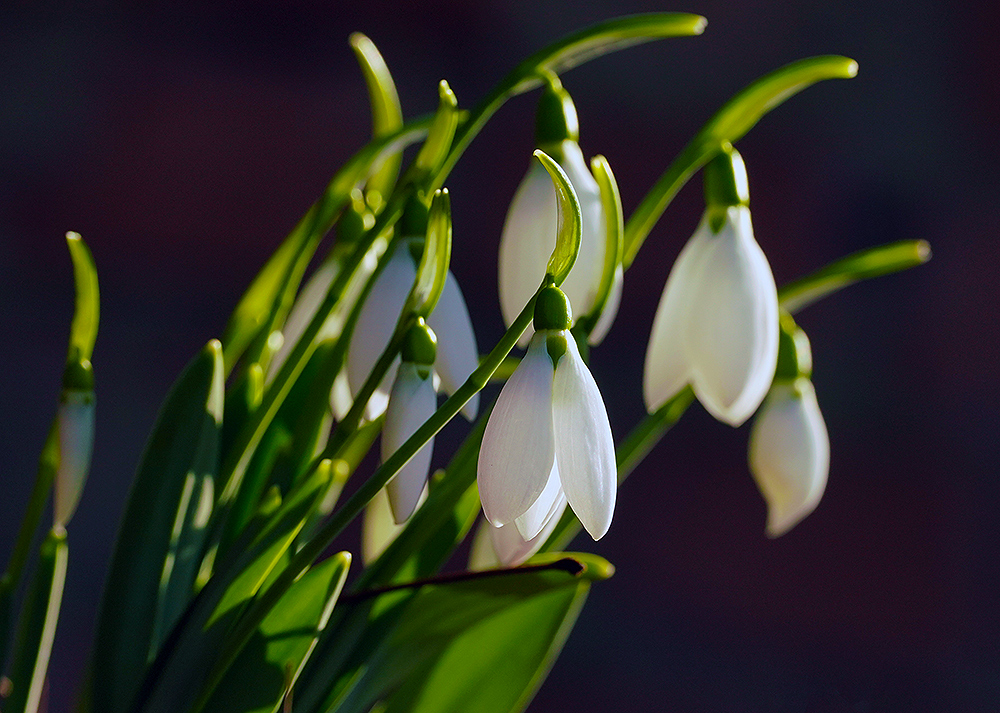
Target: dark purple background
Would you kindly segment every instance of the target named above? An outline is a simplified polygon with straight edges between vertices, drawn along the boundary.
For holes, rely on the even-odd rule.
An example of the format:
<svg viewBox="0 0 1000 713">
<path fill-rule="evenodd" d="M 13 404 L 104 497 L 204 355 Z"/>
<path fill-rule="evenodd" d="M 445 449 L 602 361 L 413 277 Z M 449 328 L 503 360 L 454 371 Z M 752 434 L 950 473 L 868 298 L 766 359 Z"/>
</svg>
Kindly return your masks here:
<svg viewBox="0 0 1000 713">
<path fill-rule="evenodd" d="M 621 13 L 686 9 L 709 17 L 705 36 L 653 43 L 593 61 L 563 77 L 579 108 L 585 154 L 605 153 L 618 175 L 627 215 L 685 142 L 723 101 L 756 76 L 802 56 L 840 52 L 860 61 L 859 77 L 815 86 L 769 115 L 738 145 L 748 165 L 756 231 L 780 284 L 855 249 L 904 238 L 929 239 L 936 258 L 923 268 L 852 288 L 800 314 L 814 348 L 816 387 L 833 442 L 829 488 L 816 513 L 776 542 L 763 537 L 765 508 L 745 467 L 746 427 L 734 432 L 695 407 L 623 487 L 611 532 L 600 543 L 577 542 L 617 564 L 617 576 L 595 588 L 573 635 L 530 710 L 803 711 L 989 711 L 1000 703 L 997 546 L 997 329 L 999 52 L 993 30 L 1000 19 L 997 3 L 909 2 L 706 2 L 676 9 L 648 2 L 340 3 L 312 1 L 288 3 L 97 3 L 102 11 L 81 12 L 71 3 L 13 3 L 0 13 L 0 324 L 7 341 L 0 418 L 0 550 L 6 558 L 55 404 L 72 302 L 71 271 L 62 236 L 70 228 L 87 238 L 100 268 L 103 319 L 94 361 L 98 383 L 98 432 L 90 481 L 70 530 L 71 556 L 67 594 L 53 661 L 53 710 L 66 710 L 81 679 L 106 563 L 134 466 L 165 390 L 191 355 L 220 330 L 245 285 L 341 163 L 368 138 L 365 89 L 346 41 L 353 29 L 370 34 L 395 74 L 408 118 L 433 110 L 438 79 L 447 78 L 463 106 L 473 105 L 516 61 L 566 32 Z M 500 336 L 494 259 L 505 209 L 529 161 L 535 95 L 511 101 L 473 144 L 450 179 L 455 223 L 454 271 L 465 287 L 484 351 Z M 641 363 L 650 324 L 669 266 L 700 217 L 700 182 L 694 181 L 668 211 L 628 275 L 620 319 L 591 361 L 619 438 L 641 417 Z"/>
</svg>

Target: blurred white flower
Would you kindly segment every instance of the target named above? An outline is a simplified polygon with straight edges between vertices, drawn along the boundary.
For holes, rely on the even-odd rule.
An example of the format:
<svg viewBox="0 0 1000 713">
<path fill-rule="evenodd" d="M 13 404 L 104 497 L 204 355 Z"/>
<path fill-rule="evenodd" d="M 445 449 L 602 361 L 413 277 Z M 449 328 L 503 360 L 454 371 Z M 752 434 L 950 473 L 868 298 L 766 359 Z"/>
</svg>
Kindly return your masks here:
<svg viewBox="0 0 1000 713">
<path fill-rule="evenodd" d="M 400 364 L 389 396 L 381 442 L 381 458 L 384 463 L 436 410 L 436 395 L 432 382 L 430 366 L 405 361 Z M 429 472 L 434 440 L 432 437 L 396 474 L 387 484 L 388 499 L 394 519 L 397 524 L 406 521 L 416 508 L 426 484 Z"/>
<path fill-rule="evenodd" d="M 776 288 L 768 262 L 753 236 L 749 209 L 744 204 L 725 207 L 719 229 L 712 228 L 712 217 L 721 213 L 708 211 L 671 270 L 655 318 L 645 361 L 644 394 L 648 411 L 655 411 L 690 382 L 700 402 L 717 419 L 738 427 L 754 412 L 766 395 L 774 374 L 778 348 L 778 304 Z"/>
<path fill-rule="evenodd" d="M 347 357 L 347 374 L 351 392 L 355 394 L 360 390 L 375 364 L 389 342 L 416 276 L 416 268 L 407 240 L 401 240 L 381 272 L 361 310 L 353 333 Z M 438 354 L 434 372 L 440 377 L 442 389 L 450 395 L 462 385 L 478 365 L 478 351 L 470 316 L 463 296 L 453 275 L 449 271 L 437 306 L 426 321 L 438 337 Z M 384 412 L 399 361 L 398 357 L 369 401 L 365 415 L 372 421 Z M 473 420 L 478 412 L 479 397 L 477 393 L 461 410 L 466 419 Z"/>
<path fill-rule="evenodd" d="M 54 524 L 58 527 L 65 527 L 75 511 L 86 480 L 90 465 L 94 435 L 95 406 L 93 391 L 64 390 L 57 412 L 58 457 L 54 493 Z"/>
<path fill-rule="evenodd" d="M 767 535 L 776 538 L 785 533 L 815 509 L 825 490 L 829 467 L 830 448 L 828 434 L 811 381 L 803 376 L 792 380 L 776 381 L 755 420 L 750 434 L 749 463 L 755 480 L 768 506 Z"/>
<path fill-rule="evenodd" d="M 506 325 L 510 325 L 534 294 L 545 275 L 546 266 L 554 248 L 557 234 L 557 204 L 552 180 L 539 161 L 534 161 L 510 204 L 501 237 L 499 261 L 499 288 L 501 309 Z M 578 197 L 582 213 L 582 233 L 580 249 L 576 262 L 561 286 L 577 314 L 588 314 L 593 308 L 597 299 L 606 258 L 607 226 L 599 188 L 575 140 L 562 140 L 553 156 L 566 173 Z M 621 274 L 616 272 L 616 280 L 597 325 L 589 337 L 590 345 L 599 344 L 614 321 L 621 289 Z M 519 340 L 520 347 L 526 345 L 531 335 L 526 331 Z"/>
<path fill-rule="evenodd" d="M 612 434 L 603 400 L 591 373 L 580 356 L 575 342 L 568 330 L 542 329 L 534 334 L 524 358 L 502 390 L 486 428 L 478 462 L 478 485 L 485 515 L 493 526 L 504 530 L 499 548 L 502 559 L 515 560 L 524 553 L 507 535 L 517 534 L 528 545 L 562 512 L 564 498 L 595 541 L 607 533 L 613 514 L 617 485 L 617 475 Z"/>
</svg>

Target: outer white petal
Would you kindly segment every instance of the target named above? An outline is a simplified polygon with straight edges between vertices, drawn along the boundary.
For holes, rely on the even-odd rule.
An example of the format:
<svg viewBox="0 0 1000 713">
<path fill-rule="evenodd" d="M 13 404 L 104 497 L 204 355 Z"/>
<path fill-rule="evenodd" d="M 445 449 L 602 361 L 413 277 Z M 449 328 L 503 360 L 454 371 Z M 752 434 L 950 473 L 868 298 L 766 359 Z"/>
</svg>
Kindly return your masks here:
<svg viewBox="0 0 1000 713">
<path fill-rule="evenodd" d="M 420 377 L 417 366 L 411 363 L 403 362 L 400 366 L 389 397 L 381 443 L 381 456 L 384 463 L 436 410 L 436 397 L 430 376 L 425 379 Z M 433 437 L 417 452 L 387 484 L 390 504 L 396 524 L 404 522 L 414 511 L 428 477 L 433 447 Z"/>
<path fill-rule="evenodd" d="M 620 264 L 616 269 L 604 308 L 588 339 L 588 343 L 592 346 L 596 346 L 601 343 L 612 325 L 619 309 L 623 288 L 623 269 Z"/>
<path fill-rule="evenodd" d="M 644 395 L 647 411 L 652 412 L 658 409 L 686 385 L 690 381 L 691 369 L 683 343 L 684 333 L 692 306 L 693 295 L 705 266 L 711 233 L 707 219 L 703 220 L 680 253 L 670 272 L 656 312 L 645 359 L 644 378 Z"/>
<path fill-rule="evenodd" d="M 794 384 L 776 383 L 754 422 L 750 438 L 749 461 L 754 478 L 768 505 L 767 535 L 777 537 L 786 532 L 815 509 L 825 489 L 829 466 L 829 441 L 826 427 L 817 403 L 815 391 L 809 379 L 799 378 Z"/>
<path fill-rule="evenodd" d="M 553 367 L 546 350 L 544 334 L 535 334 L 525 356 L 502 390 L 486 427 L 478 461 L 478 487 L 485 515 L 494 526 L 507 525 L 527 511 L 543 491 L 550 475 L 555 456 L 552 411 Z"/>
<path fill-rule="evenodd" d="M 734 426 L 742 424 L 757 408 L 767 393 L 773 377 L 777 359 L 778 339 L 778 304 L 775 283 L 765 256 L 753 238 L 749 210 L 744 207 L 732 207 L 727 210 L 727 220 L 720 232 L 708 238 L 705 260 L 700 279 L 691 296 L 690 313 L 683 338 L 691 368 L 691 379 L 694 390 L 700 401 L 713 416 Z"/>
<path fill-rule="evenodd" d="M 553 511 L 561 500 L 566 500 L 561 484 L 557 464 L 554 462 L 547 482 L 542 492 L 526 512 L 514 519 L 515 528 L 524 540 L 529 540 L 536 537 L 549 520 Z"/>
<path fill-rule="evenodd" d="M 338 422 L 343 420 L 346 416 L 353 404 L 353 399 L 347 375 L 346 368 L 342 368 L 338 373 L 334 380 L 330 395 L 331 412 Z"/>
<path fill-rule="evenodd" d="M 451 395 L 465 382 L 478 365 L 479 355 L 472 323 L 463 295 L 454 276 L 448 272 L 443 291 L 436 307 L 428 319 L 428 324 L 435 333 L 438 340 L 437 357 L 434 370 L 440 377 L 441 386 L 446 393 Z M 478 392 L 462 409 L 463 415 L 470 421 L 474 420 L 478 412 L 479 398 Z"/>
<path fill-rule="evenodd" d="M 590 312 L 595 303 L 603 272 L 606 249 L 606 222 L 598 184 L 591 173 L 578 143 L 564 140 L 561 145 L 563 159 L 560 164 L 570 180 L 579 199 L 582 213 L 582 232 L 580 249 L 576 262 L 561 287 L 569 299 L 575 315 L 582 315 Z M 553 232 L 551 247 L 555 245 Z"/>
<path fill-rule="evenodd" d="M 598 540 L 607 532 L 613 516 L 617 487 L 617 474 L 613 438 L 604 402 L 594 379 L 580 356 L 573 338 L 567 333 L 567 352 L 558 362 L 553 383 L 552 407 L 557 463 L 561 482 L 570 506 L 592 538 Z"/>
<path fill-rule="evenodd" d="M 541 284 L 550 255 L 555 245 L 557 222 L 556 198 L 551 179 L 541 163 L 534 161 L 515 194 L 508 211 L 502 233 L 499 252 L 499 293 L 501 310 L 506 326 L 511 324 Z M 526 330 L 518 344 L 523 347 L 530 339 L 530 331 Z"/>
<path fill-rule="evenodd" d="M 57 413 L 59 460 L 56 476 L 54 503 L 54 523 L 58 526 L 65 526 L 74 513 L 84 486 L 90 465 L 94 434 L 95 405 L 93 393 L 78 391 L 67 391 Z"/>
<path fill-rule="evenodd" d="M 387 346 L 416 276 L 416 269 L 406 245 L 401 242 L 373 286 L 368 298 L 362 308 L 353 333 L 347 357 L 347 373 L 352 393 L 356 394 L 361 388 L 381 354 Z M 396 368 L 395 364 L 389 370 L 370 400 L 366 414 L 370 420 L 376 418 L 384 411 Z"/>
<path fill-rule="evenodd" d="M 503 526 L 498 528 L 489 526 L 489 533 L 496 559 L 505 566 L 516 566 L 522 563 L 538 551 L 547 540 L 558 523 L 567 505 L 566 495 L 560 492 L 560 496 L 553 504 L 549 511 L 548 516 L 541 530 L 532 538 L 525 540 L 517 528 L 510 525 Z"/>
</svg>

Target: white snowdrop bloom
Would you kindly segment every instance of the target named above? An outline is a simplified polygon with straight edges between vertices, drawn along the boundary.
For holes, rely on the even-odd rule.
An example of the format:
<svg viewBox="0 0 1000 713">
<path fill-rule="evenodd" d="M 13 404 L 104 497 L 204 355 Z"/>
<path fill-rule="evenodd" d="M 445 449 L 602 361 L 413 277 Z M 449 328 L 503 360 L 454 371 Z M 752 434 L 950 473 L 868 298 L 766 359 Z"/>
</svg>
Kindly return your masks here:
<svg viewBox="0 0 1000 713">
<path fill-rule="evenodd" d="M 90 465 L 94 435 L 95 406 L 93 392 L 70 389 L 63 393 L 57 412 L 57 429 L 59 453 L 54 492 L 54 522 L 57 527 L 65 527 L 75 511 L 86 480 Z"/>
<path fill-rule="evenodd" d="M 754 238 L 750 214 L 743 197 L 743 204 L 709 204 L 709 209 L 672 268 L 655 316 L 645 361 L 644 393 L 647 409 L 654 412 L 689 383 L 703 406 L 717 419 L 738 427 L 754 412 L 766 395 L 774 374 L 778 351 L 778 300 L 774 280 L 766 258 Z M 737 153 L 723 157 L 738 164 L 745 192 L 746 177 Z"/>
<path fill-rule="evenodd" d="M 506 528 L 511 525 L 525 542 L 535 539 L 560 510 L 559 501 L 564 497 L 585 528 L 596 541 L 608 531 L 613 514 L 617 485 L 617 475 L 612 434 L 602 396 L 567 327 L 571 322 L 567 298 L 554 286 L 540 292 L 535 311 L 536 332 L 522 361 L 501 392 L 484 433 L 478 464 L 478 484 L 484 512 L 493 527 Z M 560 302 L 564 317 L 553 317 L 552 303 Z"/>
<path fill-rule="evenodd" d="M 535 293 L 544 276 L 548 260 L 554 248 L 557 234 L 557 203 L 552 180 L 540 162 L 534 161 L 514 196 L 508 211 L 501 238 L 499 258 L 499 288 L 501 309 L 506 325 L 510 325 Z M 569 178 L 579 199 L 582 215 L 582 232 L 580 250 L 576 262 L 561 286 L 577 314 L 588 314 L 593 308 L 597 299 L 605 262 L 607 226 L 598 185 L 591 172 L 576 141 L 566 139 L 551 153 Z M 590 335 L 589 343 L 599 345 L 614 319 L 618 304 L 611 293 L 596 327 Z M 530 334 L 526 331 L 519 340 L 520 347 L 527 344 Z"/>
<path fill-rule="evenodd" d="M 541 530 L 533 537 L 527 540 L 522 537 L 516 526 L 508 525 L 495 527 L 485 521 L 481 532 L 476 535 L 482 542 L 473 542 L 473 551 L 470 555 L 470 569 L 484 569 L 499 566 L 518 566 L 535 554 L 548 539 L 560 520 L 567 505 L 567 501 L 564 492 L 560 495 L 552 505 Z"/>
<path fill-rule="evenodd" d="M 750 434 L 749 463 L 755 480 L 768 506 L 767 535 L 776 538 L 785 533 L 815 509 L 825 490 L 829 468 L 830 446 L 827 430 L 818 405 L 814 388 L 810 380 L 802 376 L 792 380 L 776 381 L 755 420 Z"/>
<path fill-rule="evenodd" d="M 381 455 L 383 463 L 436 411 L 436 398 L 430 366 L 403 361 L 399 367 L 388 400 L 385 422 L 382 430 Z M 387 484 L 389 502 L 396 524 L 405 522 L 415 510 L 428 478 L 433 447 L 433 437 L 401 469 Z"/>
<path fill-rule="evenodd" d="M 407 241 L 402 239 L 398 244 L 382 272 L 378 277 L 359 315 L 347 355 L 347 374 L 351 392 L 357 394 L 389 342 L 416 276 L 416 266 Z M 471 320 L 464 298 L 453 275 L 449 272 L 436 308 L 426 321 L 438 336 L 438 356 L 434 372 L 440 377 L 442 389 L 449 395 L 463 384 L 478 365 L 478 352 Z M 372 421 L 385 411 L 390 390 L 399 362 L 398 357 L 367 404 L 366 415 Z M 463 406 L 462 414 L 472 421 L 478 412 L 478 394 Z"/>
</svg>

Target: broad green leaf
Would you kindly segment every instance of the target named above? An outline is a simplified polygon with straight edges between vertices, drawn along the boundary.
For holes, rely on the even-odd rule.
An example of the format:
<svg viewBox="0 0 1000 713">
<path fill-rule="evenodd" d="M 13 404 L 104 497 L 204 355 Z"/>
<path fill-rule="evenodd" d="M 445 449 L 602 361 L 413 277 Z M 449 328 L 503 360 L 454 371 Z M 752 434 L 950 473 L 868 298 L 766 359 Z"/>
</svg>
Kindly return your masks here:
<svg viewBox="0 0 1000 713">
<path fill-rule="evenodd" d="M 213 576 L 206 584 L 152 667 L 156 675 L 147 678 L 137 701 L 136 710 L 155 711 L 166 710 L 175 711 L 189 710 L 216 662 L 234 660 L 259 625 L 271 612 L 272 606 L 255 618 L 257 625 L 247 624 L 247 616 L 259 593 L 290 563 L 289 548 L 328 488 L 329 471 L 317 471 L 286 498 L 252 533 L 248 533 L 232 550 L 231 555 L 216 566 Z"/>
<path fill-rule="evenodd" d="M 73 265 L 76 294 L 74 315 L 72 321 L 67 362 L 90 361 L 97 335 L 99 319 L 99 292 L 97 272 L 92 254 L 80 235 L 74 232 L 67 232 L 66 239 Z"/>
<path fill-rule="evenodd" d="M 439 84 L 439 106 L 428 134 L 427 138 L 414 162 L 415 168 L 428 175 L 438 170 L 447 156 L 452 144 L 458 122 L 457 98 L 446 81 L 442 79 Z"/>
<path fill-rule="evenodd" d="M 557 198 L 558 214 L 556 243 L 546 269 L 548 275 L 552 276 L 557 287 L 562 284 L 576 260 L 580 246 L 582 231 L 582 213 L 578 198 L 570 181 L 561 167 L 542 150 L 536 148 L 534 155 L 542 164 L 552 179 Z"/>
<path fill-rule="evenodd" d="M 174 531 L 179 511 L 187 509 L 182 497 L 190 473 L 197 478 L 210 477 L 216 464 L 211 457 L 218 440 L 223 406 L 223 365 L 221 344 L 213 339 L 183 372 L 167 397 L 142 458 L 126 507 L 111 564 L 99 618 L 93 665 L 92 710 L 113 713 L 127 710 L 144 674 L 147 665 L 155 657 L 154 630 L 163 583 L 165 565 L 175 543 Z"/>
<path fill-rule="evenodd" d="M 426 317 L 432 312 L 443 290 L 449 269 L 452 243 L 452 231 L 450 197 L 447 188 L 435 191 L 429 210 L 427 232 L 422 255 L 417 271 L 415 282 L 408 299 L 404 314 L 411 313 Z"/>
<path fill-rule="evenodd" d="M 390 72 L 382 56 L 372 41 L 361 33 L 356 32 L 350 36 L 349 41 L 356 55 L 368 88 L 372 114 L 372 138 L 379 138 L 396 131 L 402 127 L 403 121 L 399 98 Z M 400 153 L 394 153 L 386 158 L 380 167 L 372 174 L 367 183 L 368 188 L 379 192 L 382 197 L 388 196 L 394 187 L 402 157 Z"/>
<path fill-rule="evenodd" d="M 528 567 L 456 576 L 455 580 L 423 585 L 395 621 L 388 635 L 367 660 L 359 680 L 347 691 L 338 710 L 344 713 L 367 710 L 381 701 L 387 711 L 474 711 L 486 713 L 520 710 L 530 700 L 565 640 L 585 599 L 590 583 L 610 576 L 613 569 L 604 559 L 591 555 L 558 555 Z"/>
<path fill-rule="evenodd" d="M 295 683 L 319 636 L 325 627 L 345 581 L 351 560 L 350 553 L 342 552 L 314 566 L 293 585 L 271 610 L 228 668 L 216 664 L 217 672 L 209 679 L 217 682 L 201 699 L 207 703 L 194 708 L 219 713 L 275 713 Z"/>
<path fill-rule="evenodd" d="M 704 17 L 683 13 L 650 13 L 612 19 L 571 34 L 549 45 L 526 59 L 507 75 L 473 111 L 460 128 L 453 146 L 432 187 L 440 187 L 468 145 L 490 118 L 509 98 L 542 85 L 544 72 L 558 74 L 602 55 L 649 41 L 672 37 L 699 35 L 704 31 L 706 21 Z"/>
<path fill-rule="evenodd" d="M 251 343 L 263 329 L 275 324 L 275 317 L 282 316 L 290 307 L 302 275 L 312 256 L 319 241 L 332 227 L 337 215 L 350 199 L 352 190 L 367 179 L 372 169 L 389 157 L 397 154 L 426 135 L 428 122 L 424 120 L 412 123 L 387 136 L 375 139 L 353 156 L 332 179 L 321 199 L 311 207 L 253 281 L 234 311 L 224 334 L 225 362 L 228 372 Z"/>
<path fill-rule="evenodd" d="M 61 605 L 68 561 L 68 548 L 65 529 L 60 528 L 52 530 L 40 546 L 38 562 L 23 605 L 10 674 L 11 694 L 4 702 L 4 713 L 35 713 L 38 709 L 43 690 Z"/>
<path fill-rule="evenodd" d="M 931 257 L 930 245 L 924 240 L 912 240 L 892 243 L 860 251 L 840 259 L 808 275 L 783 286 L 778 290 L 780 305 L 789 312 L 793 313 L 847 286 L 860 281 L 908 269 L 926 263 Z"/>
<path fill-rule="evenodd" d="M 616 272 L 620 269 L 623 249 L 624 219 L 620 195 L 616 179 L 605 156 L 597 155 L 591 161 L 591 169 L 599 187 L 602 206 L 606 221 L 606 236 L 605 261 L 596 299 L 591 313 L 585 316 L 585 326 L 588 334 L 596 324 L 606 304 L 614 282 Z"/>
<path fill-rule="evenodd" d="M 831 55 L 806 58 L 780 68 L 760 78 L 735 95 L 712 117 L 685 147 L 645 197 L 628 221 L 625 228 L 623 265 L 630 266 L 643 242 L 675 195 L 693 174 L 704 165 L 727 143 L 734 143 L 743 136 L 768 112 L 802 90 L 821 80 L 836 78 L 851 78 L 857 74 L 857 63 L 849 58 Z"/>
</svg>

